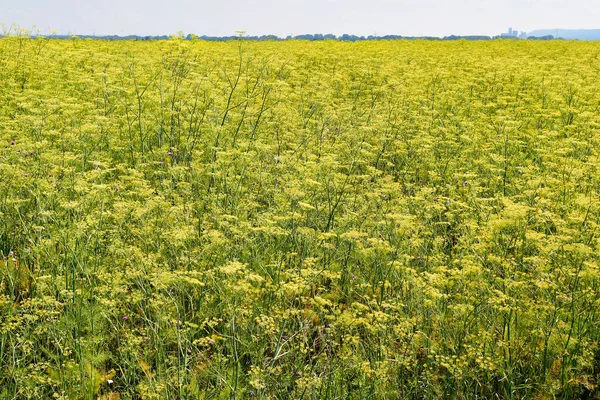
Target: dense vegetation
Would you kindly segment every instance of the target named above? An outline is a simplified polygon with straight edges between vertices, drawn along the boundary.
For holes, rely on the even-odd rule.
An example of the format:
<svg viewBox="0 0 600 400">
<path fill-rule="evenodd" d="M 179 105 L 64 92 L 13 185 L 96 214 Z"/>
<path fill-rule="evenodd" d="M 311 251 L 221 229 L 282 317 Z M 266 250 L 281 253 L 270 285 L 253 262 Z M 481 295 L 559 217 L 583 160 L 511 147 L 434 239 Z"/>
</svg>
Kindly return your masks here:
<svg viewBox="0 0 600 400">
<path fill-rule="evenodd" d="M 508 398 L 599 398 L 600 373 L 599 170 L 600 43 L 510 41 L 476 42 L 209 42 L 176 40 L 153 42 L 58 41 L 7 36 L 0 41 L 0 398 L 14 399 L 327 398 Z"/>
</svg>

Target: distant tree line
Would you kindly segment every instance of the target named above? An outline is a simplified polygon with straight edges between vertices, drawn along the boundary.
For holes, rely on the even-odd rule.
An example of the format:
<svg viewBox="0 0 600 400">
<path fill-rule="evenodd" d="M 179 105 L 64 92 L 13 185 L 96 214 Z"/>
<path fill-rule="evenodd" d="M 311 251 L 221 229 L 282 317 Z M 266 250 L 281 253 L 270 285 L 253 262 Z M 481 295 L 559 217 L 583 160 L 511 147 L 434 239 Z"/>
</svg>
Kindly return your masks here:
<svg viewBox="0 0 600 400">
<path fill-rule="evenodd" d="M 188 40 L 223 41 L 239 40 L 241 38 L 248 41 L 277 41 L 296 40 L 317 41 L 330 40 L 354 42 L 363 41 L 392 40 L 418 40 L 447 41 L 466 40 L 470 41 L 493 40 L 501 36 L 494 36 L 472 35 L 464 36 L 452 35 L 443 37 L 425 36 L 412 36 L 392 35 L 376 36 L 372 35 L 366 36 L 361 36 L 346 34 L 339 36 L 331 34 L 314 34 L 290 35 L 284 38 L 273 35 L 249 36 L 213 36 L 188 34 L 187 36 L 167 35 L 148 36 L 130 35 L 125 36 L 111 35 L 98 36 L 94 35 L 53 35 L 52 38 L 61 39 L 72 39 L 76 38 L 85 39 L 108 40 L 131 40 L 146 41 L 167 40 L 173 38 Z M 551 40 L 555 39 L 553 35 L 547 35 L 538 37 L 528 37 L 527 40 Z M 516 38 L 503 38 L 507 40 L 521 40 Z"/>
</svg>

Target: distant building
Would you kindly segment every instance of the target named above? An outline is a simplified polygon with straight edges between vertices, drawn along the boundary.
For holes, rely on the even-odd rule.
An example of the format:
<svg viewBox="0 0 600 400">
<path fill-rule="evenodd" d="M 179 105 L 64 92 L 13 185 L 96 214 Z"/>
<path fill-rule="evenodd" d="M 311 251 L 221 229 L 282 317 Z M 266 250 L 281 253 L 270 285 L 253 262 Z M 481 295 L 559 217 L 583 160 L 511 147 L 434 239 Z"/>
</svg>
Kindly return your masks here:
<svg viewBox="0 0 600 400">
<path fill-rule="evenodd" d="M 512 26 L 511 28 L 508 29 L 508 32 L 502 33 L 500 35 L 501 38 L 526 38 L 526 36 L 525 32 L 520 32 L 517 30 L 513 30 Z"/>
</svg>

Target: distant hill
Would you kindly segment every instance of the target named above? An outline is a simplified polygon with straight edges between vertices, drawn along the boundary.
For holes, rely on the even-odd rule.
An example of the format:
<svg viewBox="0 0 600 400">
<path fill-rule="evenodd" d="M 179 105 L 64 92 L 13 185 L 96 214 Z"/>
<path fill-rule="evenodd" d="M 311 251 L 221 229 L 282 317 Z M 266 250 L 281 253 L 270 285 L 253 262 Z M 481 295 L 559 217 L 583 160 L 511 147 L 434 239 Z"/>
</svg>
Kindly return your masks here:
<svg viewBox="0 0 600 400">
<path fill-rule="evenodd" d="M 536 30 L 527 33 L 527 37 L 538 37 L 551 35 L 556 38 L 560 38 L 574 40 L 600 40 L 600 29 L 544 29 L 542 30 Z"/>
</svg>

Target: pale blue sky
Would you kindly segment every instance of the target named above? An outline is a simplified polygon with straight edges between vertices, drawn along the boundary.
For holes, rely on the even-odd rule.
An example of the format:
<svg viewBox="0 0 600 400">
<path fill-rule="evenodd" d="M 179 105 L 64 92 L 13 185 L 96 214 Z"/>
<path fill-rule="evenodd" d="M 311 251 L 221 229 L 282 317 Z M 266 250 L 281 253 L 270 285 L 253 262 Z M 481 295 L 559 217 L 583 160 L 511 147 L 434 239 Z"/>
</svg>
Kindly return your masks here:
<svg viewBox="0 0 600 400">
<path fill-rule="evenodd" d="M 368 35 L 374 34 L 427 35 L 436 36 L 478 34 L 494 35 L 511 28 L 527 31 L 545 28 L 600 28 L 600 0 L 359 0 L 173 0 L 28 0 L 0 0 L 0 23 L 17 25 L 30 28 L 34 25 L 45 33 L 50 29 L 63 33 L 84 34 L 153 35 L 174 33 L 179 30 L 200 35 L 232 35 L 236 29 L 244 29 L 251 35 L 273 34 L 283 36 L 307 33 L 322 33 Z"/>
</svg>

